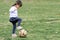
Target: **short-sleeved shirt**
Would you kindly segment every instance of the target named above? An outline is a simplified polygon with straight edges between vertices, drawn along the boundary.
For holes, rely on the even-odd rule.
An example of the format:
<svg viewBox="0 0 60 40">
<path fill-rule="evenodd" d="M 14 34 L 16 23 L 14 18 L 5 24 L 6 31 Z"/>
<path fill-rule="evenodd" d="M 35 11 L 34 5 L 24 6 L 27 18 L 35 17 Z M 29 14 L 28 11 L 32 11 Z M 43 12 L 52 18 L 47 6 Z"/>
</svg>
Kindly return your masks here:
<svg viewBox="0 0 60 40">
<path fill-rule="evenodd" d="M 14 6 L 12 6 L 9 11 L 10 12 L 9 15 L 10 13 L 10 18 L 13 17 L 18 17 L 18 15 L 17 8 Z"/>
</svg>

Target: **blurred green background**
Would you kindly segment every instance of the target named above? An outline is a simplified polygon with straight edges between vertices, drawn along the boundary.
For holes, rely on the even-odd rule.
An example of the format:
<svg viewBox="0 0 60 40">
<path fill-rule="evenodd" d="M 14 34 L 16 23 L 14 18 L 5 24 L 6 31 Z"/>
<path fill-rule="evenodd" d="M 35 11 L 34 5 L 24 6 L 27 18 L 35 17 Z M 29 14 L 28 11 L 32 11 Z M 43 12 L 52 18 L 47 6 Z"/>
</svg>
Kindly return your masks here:
<svg viewBox="0 0 60 40">
<path fill-rule="evenodd" d="M 12 4 L 13 5 L 14 4 L 16 0 L 0 0 L 0 40 L 60 40 L 60 0 L 22 0 L 23 4 L 23 5 L 18 11 L 20 19 L 21 17 L 23 21 L 22 20 L 21 26 L 23 26 L 28 32 L 27 38 L 22 38 L 18 37 L 14 38 L 11 37 L 12 31 L 12 25 L 9 21 L 9 10 Z M 18 34 L 18 30 L 16 30 L 17 36 Z"/>
</svg>

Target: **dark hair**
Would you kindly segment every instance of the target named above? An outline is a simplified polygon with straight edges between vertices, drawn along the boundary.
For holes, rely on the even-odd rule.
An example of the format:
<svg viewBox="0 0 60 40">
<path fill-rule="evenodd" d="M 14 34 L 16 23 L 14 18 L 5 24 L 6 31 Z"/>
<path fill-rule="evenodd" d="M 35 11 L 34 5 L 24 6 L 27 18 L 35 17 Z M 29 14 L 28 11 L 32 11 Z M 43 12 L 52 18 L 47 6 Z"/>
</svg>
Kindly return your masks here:
<svg viewBox="0 0 60 40">
<path fill-rule="evenodd" d="M 21 0 L 17 0 L 15 4 L 11 6 L 20 5 L 18 6 L 22 7 L 22 1 Z"/>
</svg>

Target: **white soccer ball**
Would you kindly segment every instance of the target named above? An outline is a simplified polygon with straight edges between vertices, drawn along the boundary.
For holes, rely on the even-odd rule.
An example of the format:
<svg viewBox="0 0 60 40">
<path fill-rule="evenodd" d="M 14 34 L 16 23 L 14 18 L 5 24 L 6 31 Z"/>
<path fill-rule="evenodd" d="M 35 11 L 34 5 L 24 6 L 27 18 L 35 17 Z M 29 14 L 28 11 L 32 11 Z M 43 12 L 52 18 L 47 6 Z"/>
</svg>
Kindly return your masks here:
<svg viewBox="0 0 60 40">
<path fill-rule="evenodd" d="M 27 31 L 23 29 L 19 31 L 19 36 L 22 37 L 26 37 L 27 35 Z"/>
</svg>

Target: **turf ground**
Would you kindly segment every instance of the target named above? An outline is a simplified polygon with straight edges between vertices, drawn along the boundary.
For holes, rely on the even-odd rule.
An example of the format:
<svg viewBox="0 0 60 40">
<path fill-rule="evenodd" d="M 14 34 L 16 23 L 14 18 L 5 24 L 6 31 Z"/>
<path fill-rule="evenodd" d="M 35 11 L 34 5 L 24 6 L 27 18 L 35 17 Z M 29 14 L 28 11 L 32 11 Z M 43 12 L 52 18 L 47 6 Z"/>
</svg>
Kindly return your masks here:
<svg viewBox="0 0 60 40">
<path fill-rule="evenodd" d="M 23 26 L 28 32 L 27 38 L 21 38 L 19 37 L 15 38 L 11 38 L 12 26 L 12 25 L 9 21 L 9 8 L 10 8 L 13 3 L 14 5 L 15 0 L 0 0 L 0 40 L 60 40 L 60 0 L 22 0 L 23 2 L 23 7 L 19 9 L 18 13 L 19 11 L 19 17 L 22 18 L 23 21 L 22 22 L 21 26 Z M 16 32 L 18 36 L 18 29 Z"/>
</svg>

